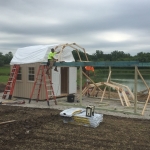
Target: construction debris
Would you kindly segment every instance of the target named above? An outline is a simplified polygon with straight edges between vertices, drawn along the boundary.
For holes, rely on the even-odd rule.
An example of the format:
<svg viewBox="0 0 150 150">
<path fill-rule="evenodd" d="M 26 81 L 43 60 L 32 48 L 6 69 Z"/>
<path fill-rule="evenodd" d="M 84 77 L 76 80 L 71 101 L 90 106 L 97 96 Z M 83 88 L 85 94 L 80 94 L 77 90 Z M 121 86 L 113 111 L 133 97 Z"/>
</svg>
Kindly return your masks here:
<svg viewBox="0 0 150 150">
<path fill-rule="evenodd" d="M 71 109 L 67 109 L 61 112 L 60 115 L 61 116 L 62 116 L 64 124 L 65 123 L 67 123 L 79 125 L 90 127 L 91 127 L 95 128 L 99 126 L 100 122 L 104 121 L 103 120 L 103 114 L 99 114 L 93 113 L 95 114 L 90 117 L 86 116 L 86 109 L 80 108 L 69 108 Z"/>
<path fill-rule="evenodd" d="M 10 121 L 0 122 L 0 125 L 11 123 L 16 121 L 17 120 L 12 120 Z"/>
<path fill-rule="evenodd" d="M 14 104 L 25 104 L 25 100 L 20 101 L 14 100 L 16 101 L 12 100 L 4 100 L 0 102 L 0 104 L 4 105 L 8 105 L 7 104 L 9 105 Z"/>
</svg>

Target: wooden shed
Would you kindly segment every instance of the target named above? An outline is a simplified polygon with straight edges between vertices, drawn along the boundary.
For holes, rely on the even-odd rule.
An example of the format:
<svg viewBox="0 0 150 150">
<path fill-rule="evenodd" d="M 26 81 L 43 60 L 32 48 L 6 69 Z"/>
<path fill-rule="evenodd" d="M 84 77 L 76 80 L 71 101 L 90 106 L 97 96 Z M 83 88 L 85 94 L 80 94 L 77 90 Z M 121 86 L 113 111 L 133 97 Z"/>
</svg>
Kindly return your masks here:
<svg viewBox="0 0 150 150">
<path fill-rule="evenodd" d="M 72 54 L 72 50 L 76 50 L 78 51 L 76 47 L 74 46 L 79 46 L 74 43 L 72 44 L 64 44 L 46 45 L 32 46 L 23 48 L 19 48 L 16 52 L 10 64 L 12 65 L 16 64 L 20 65 L 19 71 L 18 73 L 16 82 L 13 94 L 16 97 L 29 98 L 33 87 L 37 72 L 41 63 L 46 63 L 48 54 L 51 50 L 51 48 L 54 48 L 56 52 L 60 50 L 60 54 L 57 56 L 58 60 L 58 61 L 69 62 L 75 61 Z M 58 97 L 59 96 L 65 96 L 69 94 L 76 93 L 77 91 L 77 68 L 75 67 L 58 67 L 58 72 L 54 71 L 54 69 L 52 69 L 51 76 L 52 81 L 55 95 Z M 42 86 L 40 95 L 39 100 L 45 100 L 45 89 L 43 84 Z M 33 96 L 33 100 L 35 98 L 36 100 L 36 96 L 37 95 Z"/>
</svg>

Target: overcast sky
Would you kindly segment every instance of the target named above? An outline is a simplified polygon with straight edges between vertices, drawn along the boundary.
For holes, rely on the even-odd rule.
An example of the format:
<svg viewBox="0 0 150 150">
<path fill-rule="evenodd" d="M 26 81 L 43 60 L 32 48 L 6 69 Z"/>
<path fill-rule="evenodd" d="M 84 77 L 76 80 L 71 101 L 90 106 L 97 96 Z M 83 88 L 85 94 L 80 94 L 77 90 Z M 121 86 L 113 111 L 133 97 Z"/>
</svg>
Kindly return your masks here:
<svg viewBox="0 0 150 150">
<path fill-rule="evenodd" d="M 10 51 L 14 53 L 19 48 L 29 46 L 37 45 L 70 43 L 74 42 L 83 47 L 84 47 L 87 53 L 92 54 L 97 50 L 102 50 L 106 54 L 110 53 L 116 50 L 120 51 L 124 51 L 124 53 L 129 53 L 134 56 L 139 52 L 150 52 L 150 0 L 79 0 L 13 0 L 0 0 L 0 51 L 4 54 Z"/>
</svg>

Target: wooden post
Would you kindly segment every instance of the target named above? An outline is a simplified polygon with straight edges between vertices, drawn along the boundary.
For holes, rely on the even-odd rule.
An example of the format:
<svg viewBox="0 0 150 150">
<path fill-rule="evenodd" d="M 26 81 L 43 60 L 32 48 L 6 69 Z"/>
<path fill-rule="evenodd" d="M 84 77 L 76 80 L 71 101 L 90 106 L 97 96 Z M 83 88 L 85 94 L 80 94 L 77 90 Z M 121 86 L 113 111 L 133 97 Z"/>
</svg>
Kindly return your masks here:
<svg viewBox="0 0 150 150">
<path fill-rule="evenodd" d="M 135 75 L 134 88 L 134 113 L 137 113 L 137 81 L 138 77 L 137 72 L 137 66 L 135 66 Z"/>
<path fill-rule="evenodd" d="M 82 107 L 82 67 L 80 65 L 80 104 Z"/>
<path fill-rule="evenodd" d="M 111 87 L 109 87 L 109 94 L 108 97 L 110 101 L 110 97 Z M 109 66 L 109 72 L 111 72 L 111 66 Z M 111 74 L 108 82 L 110 83 L 111 79 Z"/>
</svg>

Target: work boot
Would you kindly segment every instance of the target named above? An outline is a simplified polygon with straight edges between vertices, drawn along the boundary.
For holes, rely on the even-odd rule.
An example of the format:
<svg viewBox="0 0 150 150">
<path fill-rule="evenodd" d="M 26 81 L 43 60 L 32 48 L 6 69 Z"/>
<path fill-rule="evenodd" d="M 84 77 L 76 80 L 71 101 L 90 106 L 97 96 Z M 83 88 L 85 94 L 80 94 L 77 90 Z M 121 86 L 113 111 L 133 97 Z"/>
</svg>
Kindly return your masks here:
<svg viewBox="0 0 150 150">
<path fill-rule="evenodd" d="M 55 68 L 54 71 L 58 72 L 57 68 Z"/>
</svg>

